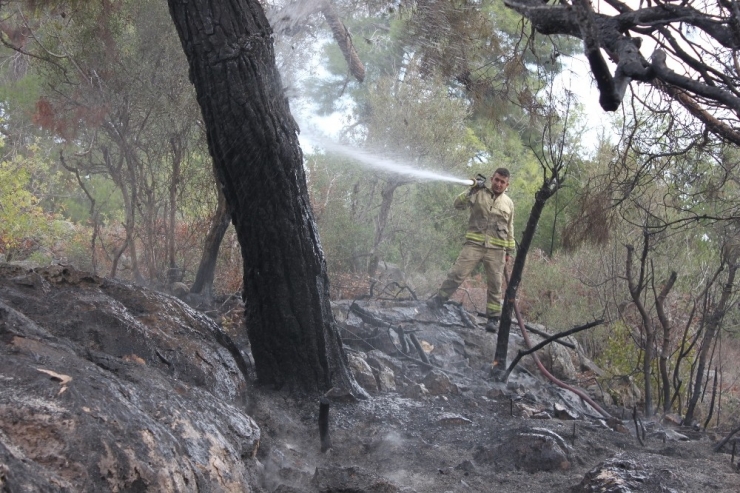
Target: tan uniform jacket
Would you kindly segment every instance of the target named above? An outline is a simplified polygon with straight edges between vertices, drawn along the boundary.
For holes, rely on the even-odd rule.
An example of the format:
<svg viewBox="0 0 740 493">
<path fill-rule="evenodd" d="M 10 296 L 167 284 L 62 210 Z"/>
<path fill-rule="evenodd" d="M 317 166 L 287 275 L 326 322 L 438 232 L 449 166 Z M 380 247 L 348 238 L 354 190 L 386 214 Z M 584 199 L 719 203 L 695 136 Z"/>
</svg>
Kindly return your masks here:
<svg viewBox="0 0 740 493">
<path fill-rule="evenodd" d="M 497 197 L 489 188 L 483 188 L 474 193 L 464 192 L 455 199 L 454 206 L 458 209 L 470 208 L 470 214 L 468 227 L 465 238 L 467 242 L 490 248 L 496 248 L 505 249 L 507 254 L 513 254 L 515 249 L 513 221 L 514 217 L 514 203 L 504 192 Z"/>
</svg>

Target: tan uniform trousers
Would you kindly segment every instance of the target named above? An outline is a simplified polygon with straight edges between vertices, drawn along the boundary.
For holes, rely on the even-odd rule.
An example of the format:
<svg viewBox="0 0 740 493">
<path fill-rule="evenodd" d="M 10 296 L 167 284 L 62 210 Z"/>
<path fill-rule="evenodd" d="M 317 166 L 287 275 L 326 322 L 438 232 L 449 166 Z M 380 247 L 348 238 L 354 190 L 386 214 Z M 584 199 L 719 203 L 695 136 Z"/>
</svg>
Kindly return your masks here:
<svg viewBox="0 0 740 493">
<path fill-rule="evenodd" d="M 439 290 L 439 295 L 446 299 L 450 297 L 463 281 L 469 276 L 479 263 L 483 262 L 487 281 L 487 298 L 486 313 L 487 317 L 500 316 L 502 308 L 502 281 L 506 250 L 501 248 L 488 248 L 478 245 L 465 243 L 455 263 L 449 272 L 446 279 L 442 284 Z"/>
</svg>

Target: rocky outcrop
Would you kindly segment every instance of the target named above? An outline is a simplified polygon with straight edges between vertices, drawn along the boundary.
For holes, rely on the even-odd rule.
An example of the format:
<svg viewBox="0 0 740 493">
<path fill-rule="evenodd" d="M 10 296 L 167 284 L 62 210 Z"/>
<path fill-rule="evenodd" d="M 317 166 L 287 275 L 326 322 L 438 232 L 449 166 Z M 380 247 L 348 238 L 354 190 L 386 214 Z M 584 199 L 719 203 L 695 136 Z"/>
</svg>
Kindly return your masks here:
<svg viewBox="0 0 740 493">
<path fill-rule="evenodd" d="M 213 322 L 173 297 L 85 274 L 63 265 L 32 269 L 0 263 L 0 387 L 0 490 L 12 491 L 250 491 L 250 461 L 259 446 L 260 429 L 243 411 L 247 388 L 244 371 L 248 371 L 247 361 Z"/>
</svg>

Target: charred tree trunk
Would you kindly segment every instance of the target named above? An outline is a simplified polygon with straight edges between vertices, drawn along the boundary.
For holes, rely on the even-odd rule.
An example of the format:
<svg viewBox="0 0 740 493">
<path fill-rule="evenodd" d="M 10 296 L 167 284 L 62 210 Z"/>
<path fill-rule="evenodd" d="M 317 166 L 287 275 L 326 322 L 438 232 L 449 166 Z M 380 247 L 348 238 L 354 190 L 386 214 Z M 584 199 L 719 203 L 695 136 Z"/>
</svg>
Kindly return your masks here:
<svg viewBox="0 0 740 493">
<path fill-rule="evenodd" d="M 672 330 L 672 326 L 665 312 L 664 306 L 666 297 L 677 280 L 677 273 L 673 271 L 660 293 L 656 297 L 656 309 L 663 333 L 663 339 L 659 362 L 659 366 L 662 383 L 662 389 L 663 411 L 666 413 L 670 411 L 671 405 L 671 389 L 668 368 L 668 360 L 671 353 L 670 349 Z"/>
<path fill-rule="evenodd" d="M 169 210 L 167 238 L 168 280 L 170 284 L 181 280 L 181 276 L 178 273 L 175 256 L 176 250 L 176 226 L 177 196 L 178 188 L 181 178 L 181 165 L 183 154 L 182 142 L 171 136 L 170 141 L 170 145 L 172 153 L 172 173 L 169 188 Z"/>
<path fill-rule="evenodd" d="M 381 192 L 382 199 L 379 212 L 376 220 L 375 229 L 375 233 L 372 252 L 371 252 L 368 264 L 367 272 L 369 276 L 374 277 L 380 260 L 378 256 L 378 248 L 384 238 L 384 235 L 395 191 L 402 183 L 395 181 L 390 181 L 386 183 Z"/>
<path fill-rule="evenodd" d="M 230 223 L 231 219 L 225 197 L 219 186 L 217 209 L 212 221 L 204 243 L 204 248 L 195 279 L 189 292 L 201 294 L 210 299 L 212 296 L 216 265 L 221 243 Z"/>
<path fill-rule="evenodd" d="M 643 302 L 641 296 L 646 284 L 646 265 L 649 249 L 649 235 L 646 230 L 643 235 L 643 247 L 640 259 L 640 271 L 638 281 L 634 280 L 632 265 L 633 267 L 634 248 L 631 244 L 627 246 L 626 274 L 628 283 L 628 288 L 633 302 L 640 313 L 644 335 L 643 378 L 644 376 L 644 414 L 651 417 L 653 410 L 653 404 L 651 379 L 652 363 L 654 356 L 655 334 L 655 330 L 652 319 Z"/>
<path fill-rule="evenodd" d="M 359 82 L 363 82 L 365 75 L 365 69 L 354 47 L 351 36 L 345 25 L 342 23 L 336 10 L 331 2 L 327 1 L 323 6 L 321 10 L 344 57 L 351 73 Z"/>
<path fill-rule="evenodd" d="M 719 330 L 722 321 L 727 310 L 734 286 L 734 281 L 738 267 L 735 263 L 731 263 L 728 267 L 728 277 L 723 289 L 718 305 L 707 321 L 706 327 L 699 351 L 698 361 L 694 384 L 687 407 L 687 411 L 682 423 L 689 426 L 694 419 L 694 415 L 701 393 L 708 361 L 710 348 L 715 337 Z"/>
<path fill-rule="evenodd" d="M 560 185 L 558 179 L 550 179 L 545 181 L 535 195 L 535 202 L 531 210 L 521 241 L 518 246 L 512 273 L 508 281 L 502 309 L 502 315 L 499 328 L 493 366 L 493 373 L 499 378 L 503 378 L 506 373 L 506 362 L 508 350 L 508 343 L 512 320 L 512 313 L 516 299 L 519 285 L 524 271 L 526 256 L 533 240 L 542 212 L 548 199 L 556 193 Z"/>
<path fill-rule="evenodd" d="M 271 29 L 258 0 L 236 0 L 232 2 L 216 2 L 208 0 L 167 0 L 190 67 L 190 74 L 204 118 L 209 148 L 229 205 L 242 253 L 244 268 L 243 280 L 246 324 L 259 382 L 269 385 L 307 391 L 335 390 L 365 395 L 352 377 L 329 301 L 329 289 L 325 261 L 310 205 L 295 121 L 291 116 L 275 61 Z"/>
</svg>

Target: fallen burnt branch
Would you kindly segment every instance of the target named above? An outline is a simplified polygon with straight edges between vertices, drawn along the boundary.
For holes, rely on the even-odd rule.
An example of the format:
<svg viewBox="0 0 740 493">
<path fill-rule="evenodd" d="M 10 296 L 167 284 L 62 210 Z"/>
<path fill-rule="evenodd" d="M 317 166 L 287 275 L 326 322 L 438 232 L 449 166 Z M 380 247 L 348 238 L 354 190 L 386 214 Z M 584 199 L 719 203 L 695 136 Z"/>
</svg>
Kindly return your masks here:
<svg viewBox="0 0 740 493">
<path fill-rule="evenodd" d="M 461 319 L 466 326 L 472 329 L 476 329 L 478 328 L 474 322 L 472 320 L 465 309 L 462 305 L 457 306 L 458 315 L 459 314 Z"/>
<path fill-rule="evenodd" d="M 728 434 L 718 445 L 714 447 L 714 452 L 719 452 L 724 446 L 727 443 L 731 440 L 733 436 L 739 432 L 740 432 L 740 427 L 737 427 Z"/>
<path fill-rule="evenodd" d="M 393 356 L 401 358 L 417 364 L 426 369 L 437 370 L 448 375 L 457 376 L 457 377 L 466 378 L 463 374 L 449 370 L 443 368 L 432 363 L 427 360 L 429 362 L 425 362 L 419 359 L 413 357 L 409 355 L 398 349 L 398 348 L 393 341 L 391 341 L 395 348 L 396 352 Z M 403 333 L 403 329 L 399 327 L 399 328 L 392 327 L 389 329 L 396 331 L 401 330 Z M 413 335 L 413 332 L 406 332 L 406 334 Z"/>
<path fill-rule="evenodd" d="M 409 352 L 408 342 L 406 338 L 405 332 L 403 328 L 399 326 L 392 329 L 396 332 L 399 339 L 401 346 L 401 352 L 404 354 L 408 354 Z M 391 342 L 393 342 L 392 339 L 391 337 Z"/>
<path fill-rule="evenodd" d="M 391 323 L 381 319 L 360 306 L 354 301 L 350 306 L 348 311 L 356 314 L 363 322 L 379 327 L 392 327 Z M 442 327 L 452 327 L 469 326 L 475 328 L 477 328 L 474 323 L 461 317 L 463 322 L 464 323 L 448 323 L 435 320 L 411 319 L 407 319 L 404 323 L 412 322 L 416 324 L 423 324 L 428 325 L 433 324 Z M 461 306 L 460 312 L 465 311 Z"/>
<path fill-rule="evenodd" d="M 409 337 L 412 343 L 416 349 L 419 356 L 421 360 L 427 364 L 430 364 L 430 362 L 418 339 L 414 333 L 409 333 Z"/>
<path fill-rule="evenodd" d="M 411 288 L 406 285 L 402 285 L 396 281 L 391 281 L 385 285 L 377 296 L 374 295 L 374 288 L 377 282 L 372 282 L 370 288 L 370 298 L 375 297 L 380 300 L 388 300 L 393 301 L 397 300 L 404 290 L 408 291 L 414 301 L 418 301 L 418 298 L 416 294 Z M 395 294 L 389 289 L 394 286 L 398 288 Z M 389 298 L 382 298 L 380 297 L 385 294 L 391 297 Z"/>
<path fill-rule="evenodd" d="M 541 331 L 535 328 L 529 324 L 525 323 L 524 325 L 529 331 L 546 338 L 552 337 L 552 334 L 546 333 L 548 332 Z M 559 340 L 555 340 L 555 342 L 571 349 L 575 350 L 576 346 L 574 344 L 564 341 Z"/>
<path fill-rule="evenodd" d="M 350 304 L 350 312 L 354 312 L 363 322 L 379 327 L 390 327 L 393 325 L 377 317 L 368 311 L 358 305 L 354 300 L 351 306 Z"/>
<path fill-rule="evenodd" d="M 513 370 L 521 359 L 525 356 L 533 353 L 547 345 L 559 339 L 597 326 L 602 324 L 604 320 L 600 319 L 578 327 L 553 335 L 530 349 L 523 351 L 519 350 L 517 355 L 507 369 L 503 378 L 503 382 L 507 380 Z"/>
</svg>

